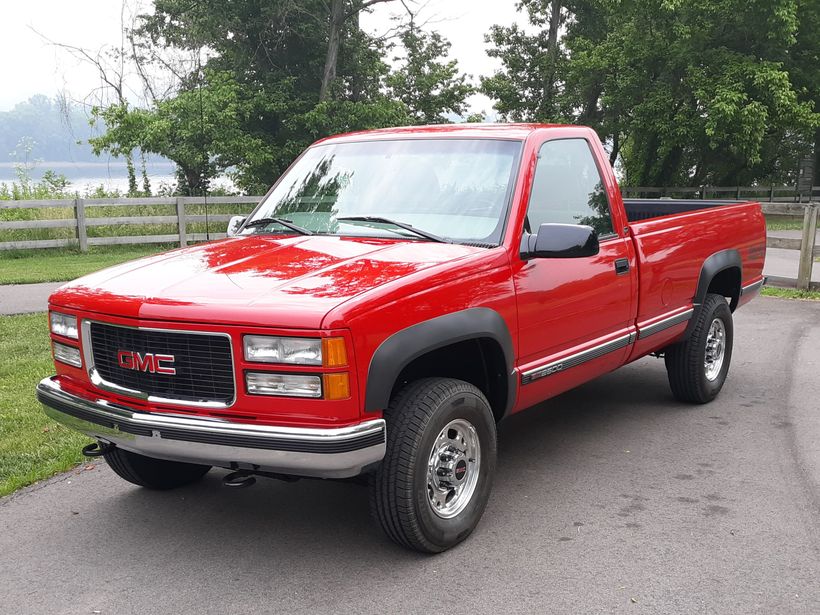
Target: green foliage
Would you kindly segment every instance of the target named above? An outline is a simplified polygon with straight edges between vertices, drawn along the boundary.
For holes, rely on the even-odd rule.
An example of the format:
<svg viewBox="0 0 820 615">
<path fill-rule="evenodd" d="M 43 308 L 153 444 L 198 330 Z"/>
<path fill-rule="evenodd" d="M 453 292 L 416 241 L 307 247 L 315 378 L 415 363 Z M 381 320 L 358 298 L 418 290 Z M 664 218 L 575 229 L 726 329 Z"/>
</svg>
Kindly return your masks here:
<svg viewBox="0 0 820 615">
<path fill-rule="evenodd" d="M 425 33 L 411 27 L 400 35 L 400 39 L 405 52 L 404 64 L 386 78 L 386 82 L 392 96 L 406 106 L 414 124 L 432 124 L 445 123 L 449 120 L 444 114 L 460 116 L 466 114 L 466 98 L 474 92 L 474 88 L 469 82 L 467 76 L 459 73 L 457 60 L 443 61 L 449 51 L 450 45 L 438 32 Z M 397 56 L 396 61 L 402 60 Z"/>
<path fill-rule="evenodd" d="M 785 299 L 806 300 L 812 300 L 816 301 L 820 300 L 820 292 L 813 290 L 807 290 L 786 288 L 782 288 L 766 286 L 762 288 L 761 293 L 764 296 L 776 297 Z"/>
<path fill-rule="evenodd" d="M 94 110 L 94 116 L 108 126 L 106 133 L 92 140 L 93 150 L 117 155 L 137 149 L 171 158 L 179 167 L 179 193 L 201 194 L 213 176 L 227 171 L 240 189 L 251 194 L 264 192 L 304 148 L 317 138 L 340 132 L 422 122 L 443 122 L 446 114 L 461 114 L 472 89 L 453 61 L 442 61 L 450 45 L 438 35 L 407 31 L 401 38 L 406 48 L 406 62 L 393 74 L 384 59 L 389 50 L 384 42 L 359 29 L 357 15 L 363 4 L 361 0 L 343 0 L 345 14 L 335 75 L 324 100 L 319 99 L 328 48 L 331 3 L 321 0 L 257 0 L 227 3 L 222 0 L 155 0 L 153 14 L 141 16 L 137 33 L 143 46 L 177 49 L 201 55 L 206 48 L 209 58 L 183 78 L 176 94 L 143 110 L 122 103 Z"/>
<path fill-rule="evenodd" d="M 501 58 L 504 68 L 482 82 L 483 91 L 498 99 L 497 110 L 505 117 L 522 120 L 579 122 L 593 126 L 612 151 L 612 162 L 619 156 L 629 185 L 742 185 L 760 181 L 779 183 L 793 182 L 797 156 L 806 151 L 820 123 L 814 107 L 817 96 L 817 4 L 790 0 L 620 0 L 583 0 L 563 2 L 562 20 L 566 29 L 558 52 L 550 56 L 545 32 L 550 1 L 526 0 L 521 5 L 529 11 L 531 25 L 542 30 L 530 35 L 517 28 L 494 27 L 487 40 L 494 45 L 489 54 Z M 801 11 L 813 17 L 800 19 Z"/>
</svg>

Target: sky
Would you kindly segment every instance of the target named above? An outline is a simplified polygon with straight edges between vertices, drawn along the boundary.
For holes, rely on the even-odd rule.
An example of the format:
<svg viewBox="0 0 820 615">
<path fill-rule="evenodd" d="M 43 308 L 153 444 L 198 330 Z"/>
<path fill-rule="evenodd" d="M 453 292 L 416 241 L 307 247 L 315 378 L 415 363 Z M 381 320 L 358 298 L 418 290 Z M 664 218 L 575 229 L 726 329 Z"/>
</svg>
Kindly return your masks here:
<svg viewBox="0 0 820 615">
<path fill-rule="evenodd" d="M 99 85 L 99 78 L 93 68 L 51 44 L 49 40 L 96 51 L 108 45 L 119 45 L 121 29 L 121 0 L 4 0 L 1 11 L 0 36 L 0 111 L 6 111 L 35 94 L 54 96 L 63 91 L 70 99 L 83 100 Z M 452 43 L 451 57 L 458 60 L 462 71 L 472 75 L 489 74 L 499 65 L 485 54 L 484 36 L 493 24 L 523 23 L 523 18 L 515 9 L 516 0 L 416 0 L 417 5 L 423 5 L 418 21 L 427 22 L 427 28 L 437 30 Z M 381 34 L 391 28 L 391 15 L 398 14 L 399 3 L 386 3 L 375 7 L 372 13 L 361 19 L 362 28 Z M 491 112 L 491 101 L 482 95 L 476 95 L 470 101 L 471 111 Z M 136 2 L 151 5 L 147 0 L 126 0 L 132 5 Z"/>
</svg>

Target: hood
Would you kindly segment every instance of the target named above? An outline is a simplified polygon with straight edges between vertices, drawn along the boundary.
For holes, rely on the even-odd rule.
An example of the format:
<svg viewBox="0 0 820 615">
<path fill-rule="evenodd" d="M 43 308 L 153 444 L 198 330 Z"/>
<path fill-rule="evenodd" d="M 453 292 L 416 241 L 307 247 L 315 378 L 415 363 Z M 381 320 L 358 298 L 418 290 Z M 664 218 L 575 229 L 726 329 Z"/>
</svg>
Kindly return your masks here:
<svg viewBox="0 0 820 615">
<path fill-rule="evenodd" d="M 141 259 L 103 270 L 62 286 L 49 299 L 53 305 L 134 318 L 318 329 L 328 311 L 357 295 L 433 266 L 460 259 L 484 250 L 470 246 L 414 241 L 324 236 L 277 237 L 273 236 L 248 236 L 213 242 Z"/>
</svg>

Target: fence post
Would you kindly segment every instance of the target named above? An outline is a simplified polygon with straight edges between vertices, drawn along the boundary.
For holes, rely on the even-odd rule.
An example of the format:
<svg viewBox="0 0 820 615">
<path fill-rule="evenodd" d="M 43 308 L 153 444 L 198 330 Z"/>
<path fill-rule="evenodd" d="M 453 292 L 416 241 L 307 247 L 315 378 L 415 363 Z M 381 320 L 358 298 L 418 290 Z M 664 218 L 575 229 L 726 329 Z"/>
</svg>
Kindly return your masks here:
<svg viewBox="0 0 820 615">
<path fill-rule="evenodd" d="M 181 197 L 176 197 L 176 206 L 178 221 L 178 230 L 180 247 L 184 247 L 187 246 L 187 235 L 186 222 L 187 222 L 185 210 L 185 203 Z"/>
<path fill-rule="evenodd" d="M 810 288 L 812 275 L 814 247 L 816 242 L 817 220 L 817 203 L 808 203 L 805 208 L 798 274 L 797 287 L 806 290 Z"/>
<path fill-rule="evenodd" d="M 774 202 L 775 191 L 775 187 L 773 184 L 770 189 L 769 202 Z"/>
<path fill-rule="evenodd" d="M 84 198 L 74 198 L 74 204 L 75 220 L 77 225 L 76 234 L 81 252 L 87 252 L 88 248 L 87 230 Z"/>
</svg>

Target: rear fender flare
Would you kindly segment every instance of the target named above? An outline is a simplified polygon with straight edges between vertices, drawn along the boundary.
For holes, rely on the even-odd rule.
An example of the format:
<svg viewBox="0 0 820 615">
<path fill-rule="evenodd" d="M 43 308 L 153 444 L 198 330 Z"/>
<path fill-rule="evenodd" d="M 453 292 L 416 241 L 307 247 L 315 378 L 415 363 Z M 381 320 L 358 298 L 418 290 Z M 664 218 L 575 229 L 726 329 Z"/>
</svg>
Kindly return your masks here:
<svg viewBox="0 0 820 615">
<path fill-rule="evenodd" d="M 740 271 L 742 281 L 742 260 L 739 251 L 735 249 L 727 249 L 714 253 L 705 260 L 700 272 L 696 291 L 693 301 L 694 312 L 686 331 L 685 338 L 688 338 L 697 320 L 699 311 L 705 299 L 710 285 L 715 276 L 722 271 L 729 269 L 736 268 Z M 737 306 L 737 298 L 732 300 L 731 308 L 733 312 Z"/>
</svg>

